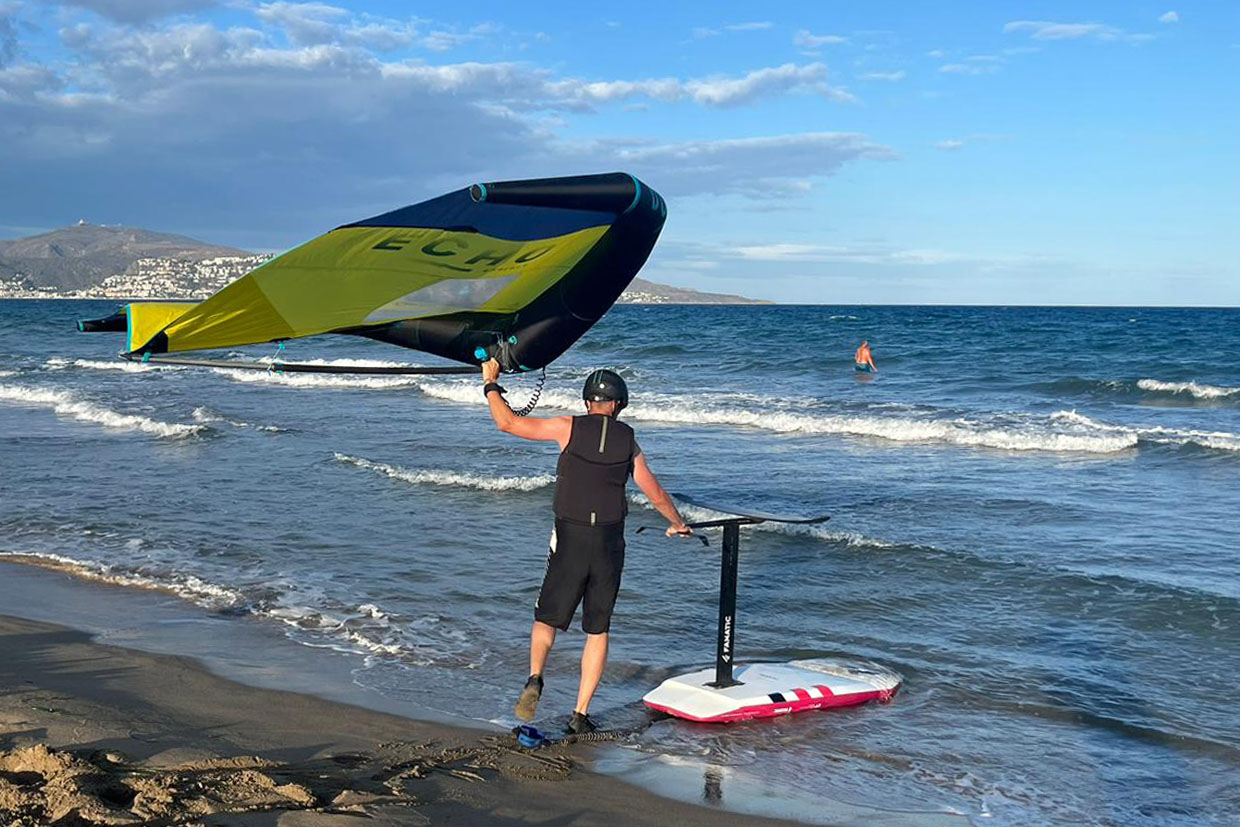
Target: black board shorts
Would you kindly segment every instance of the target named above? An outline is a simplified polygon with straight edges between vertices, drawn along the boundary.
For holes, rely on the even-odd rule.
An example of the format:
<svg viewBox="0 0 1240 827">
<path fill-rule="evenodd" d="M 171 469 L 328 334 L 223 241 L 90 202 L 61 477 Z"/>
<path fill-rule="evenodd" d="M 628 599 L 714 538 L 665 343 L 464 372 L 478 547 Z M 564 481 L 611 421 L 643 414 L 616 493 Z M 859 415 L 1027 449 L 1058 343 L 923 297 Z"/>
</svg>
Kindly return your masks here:
<svg viewBox="0 0 1240 827">
<path fill-rule="evenodd" d="M 600 634 L 608 631 L 620 583 L 624 560 L 625 547 L 623 523 L 600 526 L 590 526 L 556 519 L 551 539 L 544 578 L 535 609 L 535 620 L 562 630 L 567 630 L 579 605 L 583 604 L 582 629 L 588 634 Z"/>
</svg>

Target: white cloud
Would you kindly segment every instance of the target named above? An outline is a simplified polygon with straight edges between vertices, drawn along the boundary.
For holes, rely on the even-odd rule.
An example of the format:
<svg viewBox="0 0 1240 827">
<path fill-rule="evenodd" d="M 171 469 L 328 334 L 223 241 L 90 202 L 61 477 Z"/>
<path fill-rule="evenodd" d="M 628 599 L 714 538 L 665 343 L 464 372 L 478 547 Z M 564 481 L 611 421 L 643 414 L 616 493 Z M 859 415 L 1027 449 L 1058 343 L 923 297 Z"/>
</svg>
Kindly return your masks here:
<svg viewBox="0 0 1240 827">
<path fill-rule="evenodd" d="M 716 292 L 729 292 L 795 302 L 878 302 L 908 304 L 942 302 L 948 295 L 976 302 L 995 302 L 994 296 L 1013 293 L 995 288 L 1033 283 L 1045 292 L 1045 274 L 1055 273 L 1066 282 L 1080 280 L 1081 270 L 1077 263 L 1032 252 L 1001 255 L 902 244 L 898 241 L 852 240 L 831 245 L 788 240 L 755 239 L 729 245 L 676 238 L 674 234 L 664 234 L 644 277 Z M 1037 303 L 1036 291 L 1019 292 L 1022 302 Z"/>
<path fill-rule="evenodd" d="M 998 70 L 999 62 L 994 60 L 976 61 L 971 61 L 946 64 L 939 68 L 940 73 L 974 75 L 991 74 Z"/>
<path fill-rule="evenodd" d="M 18 4 L 14 2 L 0 2 L 0 70 L 9 64 L 17 57 L 17 31 L 18 23 L 17 18 Z"/>
<path fill-rule="evenodd" d="M 1008 139 L 1010 135 L 990 133 L 975 133 L 959 138 L 952 138 L 939 141 L 935 144 L 935 148 L 946 151 L 955 151 L 964 148 L 967 144 L 981 142 L 996 141 L 1000 141 Z"/>
<path fill-rule="evenodd" d="M 789 64 L 752 71 L 740 78 L 715 77 L 687 82 L 686 88 L 693 100 L 699 104 L 722 107 L 738 105 L 749 102 L 756 98 L 774 93 L 793 91 L 805 91 L 843 102 L 853 102 L 853 97 L 843 90 L 829 86 L 827 82 L 827 67 L 819 62 L 800 66 Z"/>
<path fill-rule="evenodd" d="M 857 76 L 863 80 L 878 80 L 895 82 L 904 79 L 907 74 L 903 69 L 891 72 L 868 72 Z"/>
<path fill-rule="evenodd" d="M 1002 30 L 1005 34 L 1021 32 L 1028 32 L 1034 40 L 1055 40 L 1088 38 L 1106 41 L 1123 40 L 1136 42 L 1150 39 L 1150 35 L 1128 33 L 1116 27 L 1100 23 L 1064 23 L 1045 21 L 1015 21 L 1005 24 Z"/>
<path fill-rule="evenodd" d="M 413 19 L 389 19 L 368 15 L 356 16 L 349 10 L 321 2 L 297 3 L 280 1 L 259 5 L 253 12 L 261 21 L 282 31 L 290 44 L 297 46 L 332 44 L 361 47 L 383 52 L 416 46 L 433 52 L 446 52 L 463 44 L 496 34 L 500 28 L 493 24 L 481 24 L 464 31 L 438 28 L 423 32 L 420 26 L 428 21 Z"/>
<path fill-rule="evenodd" d="M 926 53 L 926 56 L 935 59 L 941 59 L 945 57 L 946 53 L 941 49 L 935 49 Z"/>
<path fill-rule="evenodd" d="M 349 18 L 348 10 L 322 3 L 301 3 L 275 2 L 258 6 L 254 13 L 261 21 L 278 26 L 283 29 L 292 45 L 310 45 L 337 42 L 341 21 Z"/>
<path fill-rule="evenodd" d="M 977 75 L 990 74 L 998 71 L 1004 60 L 998 56 L 985 54 L 968 56 L 962 61 L 946 64 L 939 68 L 940 73 L 954 74 Z"/>
<path fill-rule="evenodd" d="M 20 103 L 37 106 L 42 96 L 59 92 L 65 85 L 64 81 L 54 72 L 44 67 L 22 65 L 0 69 L 0 106 L 6 103 Z M 4 123 L 0 121 L 0 136 L 5 133 Z M 14 128 L 19 125 L 14 122 L 9 128 Z"/>
<path fill-rule="evenodd" d="M 820 63 L 799 65 L 790 64 L 753 70 L 740 77 L 715 76 L 683 80 L 672 77 L 634 81 L 602 81 L 590 82 L 576 79 L 548 82 L 545 89 L 558 100 L 585 103 L 602 103 L 638 97 L 646 97 L 668 103 L 688 100 L 703 106 L 724 108 L 742 105 L 764 97 L 787 93 L 810 93 L 841 102 L 852 102 L 856 100 L 847 91 L 829 84 L 827 78 L 827 67 Z"/>
<path fill-rule="evenodd" d="M 1165 13 L 1158 18 L 1158 22 L 1168 24 L 1178 23 L 1180 20 L 1178 13 L 1173 10 Z"/>
<path fill-rule="evenodd" d="M 806 49 L 816 49 L 824 46 L 845 44 L 849 42 L 847 37 L 835 35 L 814 35 L 810 31 L 803 29 L 795 33 L 793 41 L 796 46 Z"/>
<path fill-rule="evenodd" d="M 711 193 L 765 199 L 797 196 L 851 162 L 894 159 L 892 150 L 858 134 L 821 133 L 669 142 L 642 139 L 570 140 L 561 135 L 578 113 L 605 103 L 638 105 L 657 100 L 702 107 L 738 106 L 779 95 L 802 93 L 847 101 L 848 94 L 827 84 L 826 66 L 786 64 L 734 76 L 590 81 L 525 63 L 435 62 L 414 59 L 386 60 L 365 43 L 370 19 L 340 16 L 328 5 L 293 12 L 273 4 L 253 16 L 254 27 L 180 23 L 133 28 L 94 23 L 69 24 L 61 33 L 66 59 L 55 64 L 0 67 L 0 192 L 22 192 L 21 215 L 0 215 L 0 222 L 56 226 L 66 205 L 107 204 L 102 220 L 217 235 L 241 246 L 271 249 L 305 238 L 308 233 L 436 194 L 479 177 L 497 179 L 629 169 L 672 197 Z M 286 25 L 298 31 L 298 44 L 286 34 Z"/>
<path fill-rule="evenodd" d="M 776 262 L 842 262 L 863 264 L 932 266 L 967 261 L 970 257 L 937 249 L 903 249 L 874 244 L 850 246 L 835 246 L 792 243 L 768 243 L 751 245 L 739 245 L 721 250 L 722 255 L 753 261 Z"/>
<path fill-rule="evenodd" d="M 621 144 L 617 142 L 601 142 L 590 148 L 591 154 L 609 154 L 626 168 L 649 175 L 667 195 L 717 194 L 732 193 L 763 198 L 799 195 L 810 191 L 812 178 L 834 175 L 846 163 L 861 160 L 894 161 L 897 156 L 890 148 L 873 142 L 867 136 L 853 133 L 804 133 L 782 136 L 659 143 Z"/>
<path fill-rule="evenodd" d="M 142 23 L 170 16 L 213 7 L 220 5 L 219 0 L 62 0 L 63 5 L 74 6 L 92 11 L 109 19 L 125 23 Z"/>
<path fill-rule="evenodd" d="M 769 21 L 751 21 L 724 25 L 720 27 L 695 27 L 692 31 L 693 39 L 704 39 L 718 36 L 724 32 L 736 32 L 766 30 L 773 28 L 774 24 Z"/>
</svg>

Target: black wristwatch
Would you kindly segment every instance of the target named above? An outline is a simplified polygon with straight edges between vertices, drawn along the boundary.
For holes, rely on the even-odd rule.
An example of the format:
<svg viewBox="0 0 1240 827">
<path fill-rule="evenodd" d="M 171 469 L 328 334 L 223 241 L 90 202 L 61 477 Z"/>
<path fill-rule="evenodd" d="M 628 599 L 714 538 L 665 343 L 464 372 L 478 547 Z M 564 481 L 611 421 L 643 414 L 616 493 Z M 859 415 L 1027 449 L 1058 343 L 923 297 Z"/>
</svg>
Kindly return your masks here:
<svg viewBox="0 0 1240 827">
<path fill-rule="evenodd" d="M 506 392 L 505 388 L 496 382 L 487 382 L 483 388 L 484 396 L 488 396 L 493 391 L 497 391 L 502 394 Z"/>
</svg>

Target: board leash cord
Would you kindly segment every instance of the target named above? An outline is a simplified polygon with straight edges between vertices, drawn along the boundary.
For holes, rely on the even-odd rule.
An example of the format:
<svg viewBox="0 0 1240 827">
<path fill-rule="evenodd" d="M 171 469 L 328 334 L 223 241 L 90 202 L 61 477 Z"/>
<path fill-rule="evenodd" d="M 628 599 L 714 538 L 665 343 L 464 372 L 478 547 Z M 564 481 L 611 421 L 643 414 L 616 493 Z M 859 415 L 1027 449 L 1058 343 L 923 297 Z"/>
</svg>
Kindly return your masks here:
<svg viewBox="0 0 1240 827">
<path fill-rule="evenodd" d="M 614 742 L 626 740 L 644 731 L 647 727 L 639 727 L 617 730 L 599 730 L 589 733 L 571 734 L 556 738 L 550 737 L 531 725 L 521 725 L 512 730 L 518 741 L 522 746 L 533 749 L 548 745 L 568 745 L 578 743 L 601 742 Z"/>
</svg>

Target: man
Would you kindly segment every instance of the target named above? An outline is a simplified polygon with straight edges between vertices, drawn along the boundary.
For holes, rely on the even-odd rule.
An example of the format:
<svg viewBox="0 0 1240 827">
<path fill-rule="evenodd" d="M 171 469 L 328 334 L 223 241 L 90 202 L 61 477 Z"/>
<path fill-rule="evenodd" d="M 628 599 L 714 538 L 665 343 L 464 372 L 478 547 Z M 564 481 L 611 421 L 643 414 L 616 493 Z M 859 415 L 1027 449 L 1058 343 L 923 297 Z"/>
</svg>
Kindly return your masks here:
<svg viewBox="0 0 1240 827">
<path fill-rule="evenodd" d="M 857 349 L 855 353 L 855 368 L 858 371 L 871 372 L 877 372 L 878 370 L 873 360 L 872 352 L 867 340 L 863 340 L 861 344 Z"/>
<path fill-rule="evenodd" d="M 503 398 L 504 389 L 497 384 L 501 366 L 493 359 L 483 365 L 484 394 L 498 429 L 526 439 L 552 441 L 560 445 L 554 506 L 555 520 L 543 583 L 536 603 L 531 638 L 530 675 L 513 710 L 520 720 L 533 720 L 543 686 L 542 671 L 558 631 L 568 630 L 579 604 L 583 604 L 582 627 L 586 635 L 577 700 L 566 731 L 579 735 L 597 728 L 588 716 L 589 704 L 601 678 L 607 657 L 609 628 L 624 561 L 624 520 L 627 513 L 626 482 L 630 475 L 660 513 L 669 521 L 668 537 L 692 533 L 647 464 L 631 428 L 615 418 L 628 403 L 628 390 L 621 376 L 609 370 L 593 370 L 583 386 L 586 415 L 543 418 L 516 416 Z"/>
</svg>

